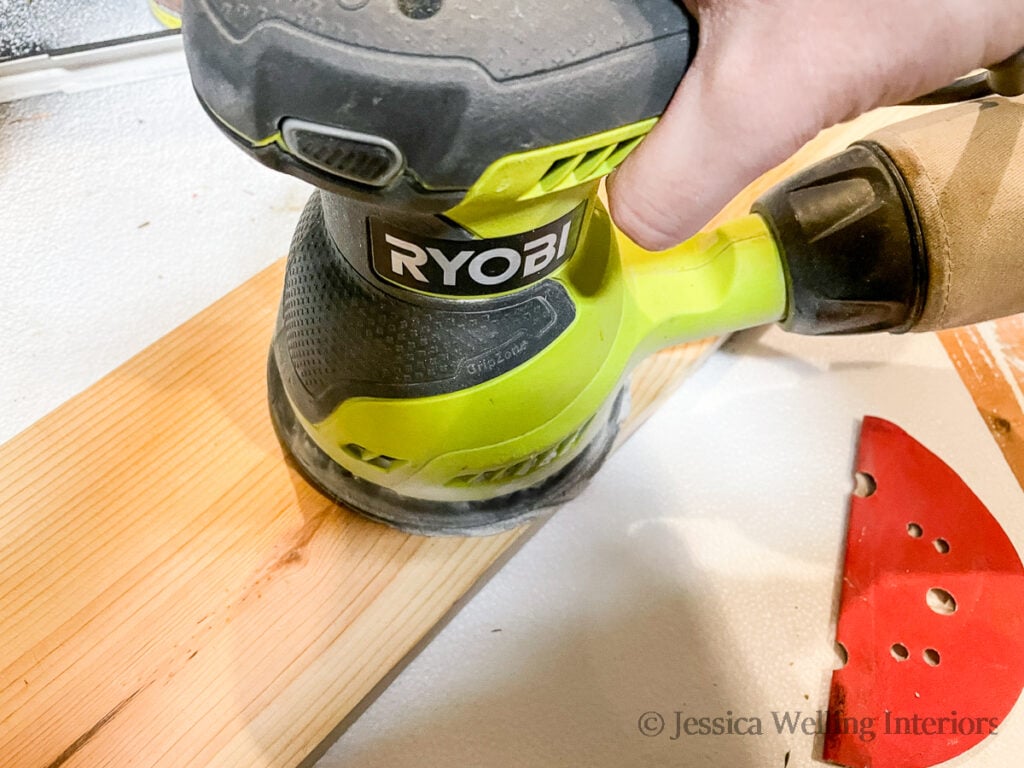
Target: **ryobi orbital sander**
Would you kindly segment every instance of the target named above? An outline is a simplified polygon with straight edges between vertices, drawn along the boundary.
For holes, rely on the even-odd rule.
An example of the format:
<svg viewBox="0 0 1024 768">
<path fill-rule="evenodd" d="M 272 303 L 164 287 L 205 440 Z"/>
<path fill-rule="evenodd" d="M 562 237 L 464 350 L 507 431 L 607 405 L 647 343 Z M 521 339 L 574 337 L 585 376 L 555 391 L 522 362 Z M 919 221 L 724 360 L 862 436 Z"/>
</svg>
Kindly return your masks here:
<svg viewBox="0 0 1024 768">
<path fill-rule="evenodd" d="M 1024 291 L 1016 287 L 1024 216 L 1003 227 L 994 246 L 977 233 L 969 247 L 934 232 L 933 222 L 958 213 L 971 190 L 918 204 L 913 187 L 921 174 L 952 172 L 945 163 L 982 122 L 1021 126 L 1024 106 L 1008 100 L 966 106 L 947 118 L 942 140 L 928 124 L 890 131 L 808 171 L 764 196 L 752 214 L 663 254 L 647 254 L 615 229 L 597 195 L 599 182 L 636 147 L 668 104 L 696 49 L 697 25 L 677 0 L 311 0 L 189 0 L 184 13 L 185 44 L 195 88 L 210 116 L 235 142 L 263 163 L 317 185 L 294 236 L 269 363 L 270 406 L 281 443 L 307 478 L 327 495 L 377 520 L 420 534 L 488 533 L 507 528 L 575 495 L 606 457 L 628 404 L 623 383 L 635 363 L 665 345 L 772 322 L 806 334 L 925 329 L 977 319 L 976 308 L 993 315 L 1016 310 Z M 997 163 L 1024 165 L 1022 142 L 1004 130 Z M 960 258 L 981 259 L 976 247 L 987 248 L 988 273 L 958 282 Z M 1018 203 L 1022 190 L 992 194 L 995 207 Z"/>
</svg>

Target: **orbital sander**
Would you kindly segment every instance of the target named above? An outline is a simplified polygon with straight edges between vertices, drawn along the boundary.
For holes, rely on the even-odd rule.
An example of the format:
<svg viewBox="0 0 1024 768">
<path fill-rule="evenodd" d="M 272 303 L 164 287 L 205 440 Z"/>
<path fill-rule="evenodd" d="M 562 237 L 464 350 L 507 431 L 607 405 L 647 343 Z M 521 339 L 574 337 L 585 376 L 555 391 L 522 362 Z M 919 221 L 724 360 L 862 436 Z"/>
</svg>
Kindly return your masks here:
<svg viewBox="0 0 1024 768">
<path fill-rule="evenodd" d="M 323 0 L 318 2 L 190 0 L 184 10 L 185 45 L 194 86 L 205 109 L 230 138 L 260 162 L 317 185 L 294 235 L 268 367 L 271 416 L 286 453 L 313 484 L 331 498 L 391 526 L 421 534 L 486 534 L 512 527 L 575 495 L 606 458 L 629 403 L 624 382 L 639 360 L 667 345 L 778 321 L 794 332 L 816 334 L 932 330 L 1024 308 L 1019 269 L 1024 253 L 1024 104 L 994 97 L 887 130 L 771 190 L 746 216 L 661 254 L 646 253 L 616 229 L 598 197 L 599 183 L 639 145 L 668 104 L 696 51 L 698 24 L 676 0 L 457 0 Z M 985 214 L 989 229 L 971 225 L 950 236 L 959 216 Z M 983 177 L 955 161 L 976 150 L 986 166 Z M 981 125 L 991 127 L 984 149 L 975 141 Z M 978 183 L 986 189 L 986 210 L 977 208 Z M 936 193 L 934 178 L 950 182 Z"/>
</svg>

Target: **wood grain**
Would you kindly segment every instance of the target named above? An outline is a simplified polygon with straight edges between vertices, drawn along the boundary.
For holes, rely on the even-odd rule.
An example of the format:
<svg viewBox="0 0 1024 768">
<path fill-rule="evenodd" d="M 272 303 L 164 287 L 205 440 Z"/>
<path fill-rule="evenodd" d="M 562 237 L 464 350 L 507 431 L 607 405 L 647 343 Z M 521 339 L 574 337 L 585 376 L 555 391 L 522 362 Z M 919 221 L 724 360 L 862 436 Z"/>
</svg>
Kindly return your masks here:
<svg viewBox="0 0 1024 768">
<path fill-rule="evenodd" d="M 482 539 L 417 539 L 365 521 L 325 501 L 287 467 L 268 421 L 265 399 L 265 360 L 282 280 L 282 263 L 259 275 L 0 448 L 0 764 L 6 768 L 75 766 L 288 767 L 301 763 L 519 538 L 523 531 Z M 636 428 L 717 343 L 712 340 L 664 352 L 643 365 L 633 377 L 633 413 L 624 435 Z M 901 115 L 888 113 L 828 132 L 786 165 L 745 192 L 722 216 L 745 213 L 753 197 L 778 178 Z"/>
<path fill-rule="evenodd" d="M 940 339 L 974 401 L 980 414 L 1003 453 L 1019 484 L 1024 490 L 1024 315 L 940 333 Z"/>
</svg>

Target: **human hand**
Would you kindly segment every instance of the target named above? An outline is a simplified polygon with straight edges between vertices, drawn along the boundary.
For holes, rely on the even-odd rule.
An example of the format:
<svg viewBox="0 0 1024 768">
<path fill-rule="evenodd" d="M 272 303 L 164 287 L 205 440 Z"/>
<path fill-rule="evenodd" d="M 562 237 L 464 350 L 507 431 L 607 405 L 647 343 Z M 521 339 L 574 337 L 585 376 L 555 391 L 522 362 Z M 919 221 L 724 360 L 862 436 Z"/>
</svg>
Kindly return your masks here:
<svg viewBox="0 0 1024 768">
<path fill-rule="evenodd" d="M 821 130 L 879 106 L 902 103 L 943 86 L 973 69 L 998 63 L 1024 47 L 1024 6 L 1017 0 L 685 0 L 700 23 L 700 43 L 696 59 L 658 125 L 609 181 L 610 212 L 619 227 L 638 244 L 655 251 L 668 248 L 691 236 L 751 181 L 789 157 Z"/>
</svg>

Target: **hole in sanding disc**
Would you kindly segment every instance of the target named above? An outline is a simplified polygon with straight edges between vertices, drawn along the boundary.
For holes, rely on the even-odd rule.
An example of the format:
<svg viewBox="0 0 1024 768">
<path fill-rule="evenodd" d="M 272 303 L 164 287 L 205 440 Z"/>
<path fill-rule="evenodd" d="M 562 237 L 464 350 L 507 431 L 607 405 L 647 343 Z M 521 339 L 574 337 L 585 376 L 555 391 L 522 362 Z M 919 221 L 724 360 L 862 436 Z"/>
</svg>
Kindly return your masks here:
<svg viewBox="0 0 1024 768">
<path fill-rule="evenodd" d="M 913 538 L 921 538 L 923 535 L 923 529 L 919 524 L 915 523 L 909 523 L 907 526 L 907 531 L 909 536 Z"/>
<path fill-rule="evenodd" d="M 928 591 L 927 596 L 927 603 L 931 610 L 940 615 L 951 615 L 955 613 L 958 607 L 955 598 L 948 592 L 940 588 L 933 588 Z"/>
<path fill-rule="evenodd" d="M 950 551 L 950 546 L 947 540 L 941 538 L 937 538 L 933 543 L 935 548 L 938 553 L 943 554 L 948 554 Z"/>
<path fill-rule="evenodd" d="M 897 643 L 892 645 L 890 652 L 892 656 L 896 661 L 901 662 L 907 661 L 909 658 L 909 650 L 902 643 Z"/>
<path fill-rule="evenodd" d="M 867 498 L 873 495 L 877 489 L 877 484 L 874 478 L 871 474 L 863 472 L 857 472 L 855 475 L 855 481 L 854 494 L 861 498 Z"/>
<path fill-rule="evenodd" d="M 844 644 L 837 642 L 835 645 L 836 669 L 842 669 L 849 663 L 849 654 Z"/>
<path fill-rule="evenodd" d="M 940 665 L 941 659 L 939 652 L 934 649 L 926 649 L 923 654 L 924 660 L 929 666 L 936 667 Z"/>
</svg>

